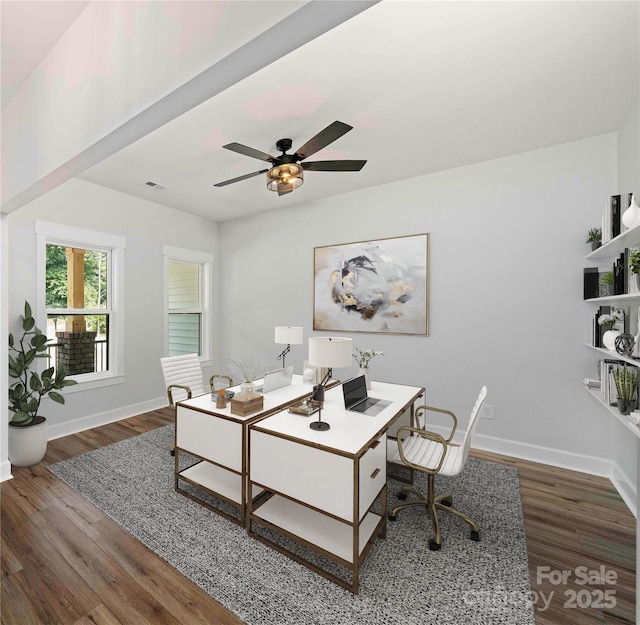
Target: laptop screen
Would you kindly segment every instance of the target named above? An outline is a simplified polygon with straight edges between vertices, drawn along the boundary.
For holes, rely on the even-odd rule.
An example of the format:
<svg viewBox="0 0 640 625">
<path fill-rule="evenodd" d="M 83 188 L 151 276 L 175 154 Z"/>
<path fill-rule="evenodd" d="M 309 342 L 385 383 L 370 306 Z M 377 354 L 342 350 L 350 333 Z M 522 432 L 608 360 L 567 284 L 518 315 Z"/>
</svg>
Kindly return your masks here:
<svg viewBox="0 0 640 625">
<path fill-rule="evenodd" d="M 367 392 L 365 378 L 364 376 L 359 376 L 343 383 L 343 391 L 345 406 L 347 408 L 359 402 L 367 397 Z"/>
</svg>

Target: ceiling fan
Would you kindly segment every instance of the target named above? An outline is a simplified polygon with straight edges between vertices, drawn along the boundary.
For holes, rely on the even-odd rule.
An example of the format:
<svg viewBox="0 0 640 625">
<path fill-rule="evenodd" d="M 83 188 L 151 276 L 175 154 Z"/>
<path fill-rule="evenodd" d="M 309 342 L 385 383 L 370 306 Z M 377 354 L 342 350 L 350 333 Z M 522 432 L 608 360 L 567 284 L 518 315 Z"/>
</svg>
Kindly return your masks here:
<svg viewBox="0 0 640 625">
<path fill-rule="evenodd" d="M 292 147 L 292 140 L 287 138 L 276 141 L 276 149 L 283 153 L 277 157 L 238 143 L 230 143 L 222 147 L 235 152 L 271 163 L 272 167 L 214 184 L 215 188 L 224 186 L 266 173 L 268 190 L 277 191 L 279 196 L 289 193 L 303 184 L 303 171 L 360 171 L 365 164 L 367 160 L 341 160 L 300 162 L 330 144 L 352 129 L 350 125 L 339 121 L 335 121 L 308 141 L 293 154 L 286 153 Z"/>
</svg>

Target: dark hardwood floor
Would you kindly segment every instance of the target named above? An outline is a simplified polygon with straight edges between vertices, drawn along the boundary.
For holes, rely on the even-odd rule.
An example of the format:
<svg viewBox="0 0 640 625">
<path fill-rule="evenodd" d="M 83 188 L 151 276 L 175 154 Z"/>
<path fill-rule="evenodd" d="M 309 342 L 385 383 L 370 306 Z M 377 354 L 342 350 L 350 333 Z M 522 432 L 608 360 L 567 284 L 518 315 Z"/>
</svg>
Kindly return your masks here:
<svg viewBox="0 0 640 625">
<path fill-rule="evenodd" d="M 51 464 L 173 422 L 173 411 L 165 408 L 50 442 L 45 460 L 34 467 L 13 470 L 14 478 L 1 484 L 1 625 L 160 625 L 241 625 L 241 622 L 47 470 Z M 635 623 L 635 519 L 607 479 L 482 452 L 472 452 L 474 456 L 518 467 L 520 479 L 536 625 L 618 625 Z M 505 588 L 495 600 L 528 600 L 522 597 L 511 597 Z"/>
</svg>

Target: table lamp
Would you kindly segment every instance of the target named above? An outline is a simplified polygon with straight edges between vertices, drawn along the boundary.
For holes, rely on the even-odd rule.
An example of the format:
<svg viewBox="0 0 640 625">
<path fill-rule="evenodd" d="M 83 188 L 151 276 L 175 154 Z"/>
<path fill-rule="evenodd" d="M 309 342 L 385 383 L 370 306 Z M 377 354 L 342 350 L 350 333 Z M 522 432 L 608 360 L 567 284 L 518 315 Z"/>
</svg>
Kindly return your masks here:
<svg viewBox="0 0 640 625">
<path fill-rule="evenodd" d="M 330 429 L 330 424 L 321 421 L 321 410 L 324 399 L 325 386 L 332 375 L 332 367 L 349 367 L 352 363 L 352 339 L 337 337 L 310 337 L 309 342 L 309 356 L 308 361 L 310 365 L 320 367 L 329 368 L 325 378 L 318 384 L 314 386 L 311 400 L 317 403 L 320 409 L 318 413 L 318 421 L 310 423 L 311 429 L 324 431 Z"/>
<path fill-rule="evenodd" d="M 282 365 L 285 369 L 285 358 L 290 349 L 291 344 L 303 344 L 303 327 L 280 326 L 275 328 L 275 344 L 285 344 L 286 347 L 277 358 L 282 360 Z"/>
</svg>

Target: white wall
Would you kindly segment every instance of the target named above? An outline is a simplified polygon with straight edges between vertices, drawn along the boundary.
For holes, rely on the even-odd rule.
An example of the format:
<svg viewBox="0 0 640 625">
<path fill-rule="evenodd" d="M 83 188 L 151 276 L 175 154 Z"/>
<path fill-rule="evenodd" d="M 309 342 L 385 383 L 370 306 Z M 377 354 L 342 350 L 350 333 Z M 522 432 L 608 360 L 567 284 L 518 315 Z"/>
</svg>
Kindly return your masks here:
<svg viewBox="0 0 640 625">
<path fill-rule="evenodd" d="M 0 213 L 0 312 L 0 337 L 7 337 L 9 332 L 8 319 L 4 313 L 8 308 L 8 278 L 9 274 L 8 263 L 8 221 L 6 215 Z M 9 416 L 8 402 L 3 400 L 0 404 L 0 482 L 9 478 L 11 469 L 8 459 L 8 445 L 7 436 Z M 0 395 L 6 398 L 8 394 L 8 344 L 6 340 L 2 340 L 0 344 Z"/>
<path fill-rule="evenodd" d="M 616 187 L 616 134 L 607 135 L 438 173 L 221 224 L 221 291 L 226 309 L 222 317 L 223 352 L 230 354 L 258 353 L 273 364 L 280 347 L 273 344 L 273 327 L 284 324 L 303 325 L 306 338 L 312 334 L 313 247 L 426 232 L 431 235 L 430 337 L 352 334 L 355 346 L 385 350 L 372 364 L 375 379 L 426 386 L 428 404 L 450 406 L 465 422 L 481 384 L 489 385 L 488 403 L 495 406 L 495 420 L 483 420 L 477 432 L 484 447 L 601 473 L 609 473 L 612 450 L 612 421 L 585 391 L 581 379 L 596 375 L 597 354 L 586 348 L 593 310 L 583 302 L 582 269 L 589 249 L 585 243 L 586 230 L 600 223 L 602 207 Z M 293 346 L 287 361 L 299 370 L 307 352 L 307 346 Z M 356 372 L 355 366 L 335 373 L 343 379 Z"/>
<path fill-rule="evenodd" d="M 114 234 L 126 237 L 124 303 L 125 361 L 124 384 L 93 390 L 81 391 L 79 386 L 65 389 L 66 404 L 62 407 L 46 399 L 42 411 L 48 419 L 49 438 L 53 438 L 166 405 L 164 386 L 159 361 L 164 349 L 164 277 L 163 244 L 212 253 L 217 262 L 218 226 L 215 222 L 197 217 L 80 180 L 73 179 L 10 215 L 8 219 L 10 239 L 9 252 L 9 300 L 10 330 L 19 331 L 18 322 L 25 298 L 35 304 L 37 291 L 36 276 L 36 240 L 33 223 L 36 219 Z M 38 319 L 38 325 L 44 328 L 44 319 Z"/>
</svg>

